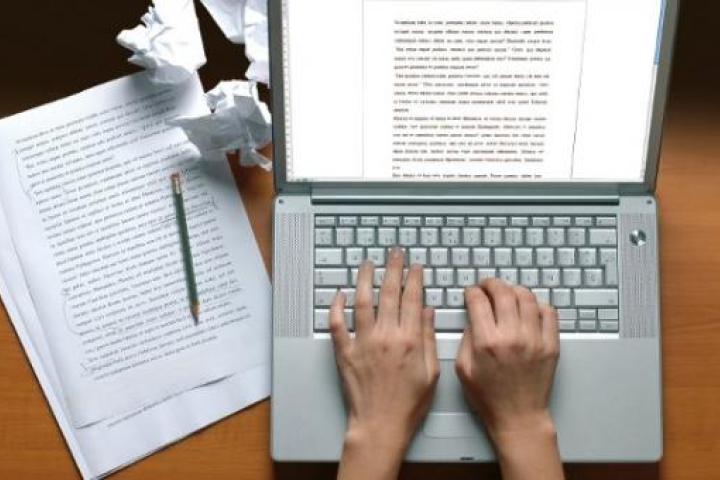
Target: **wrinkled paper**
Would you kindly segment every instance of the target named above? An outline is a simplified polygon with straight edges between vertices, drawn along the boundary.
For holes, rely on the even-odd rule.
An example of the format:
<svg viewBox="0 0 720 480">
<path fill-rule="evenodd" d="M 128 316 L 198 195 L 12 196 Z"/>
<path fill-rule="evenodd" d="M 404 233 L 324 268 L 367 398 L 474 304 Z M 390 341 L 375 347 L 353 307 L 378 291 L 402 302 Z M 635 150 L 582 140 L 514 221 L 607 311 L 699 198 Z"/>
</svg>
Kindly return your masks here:
<svg viewBox="0 0 720 480">
<path fill-rule="evenodd" d="M 246 56 L 250 62 L 250 66 L 245 74 L 248 79 L 270 85 L 269 68 L 267 0 L 200 0 L 228 39 L 235 43 L 244 43 Z"/>
<path fill-rule="evenodd" d="M 122 31 L 117 37 L 118 44 L 134 52 L 128 61 L 149 70 L 151 80 L 158 84 L 179 84 L 189 79 L 206 61 L 202 40 L 193 0 L 153 0 L 154 6 L 150 6 L 148 12 L 141 18 L 142 24 L 132 29 Z"/>
<path fill-rule="evenodd" d="M 213 161 L 222 161 L 226 159 L 226 154 L 240 150 L 240 163 L 244 166 L 257 165 L 269 171 L 272 167 L 272 162 L 258 151 L 272 142 L 272 132 L 271 115 L 267 107 L 259 98 L 256 83 L 236 80 L 221 82 L 213 89 L 206 93 L 206 101 L 212 113 L 198 117 L 183 117 L 172 120 L 168 124 L 183 128 L 190 142 L 194 144 L 202 158 Z"/>
</svg>

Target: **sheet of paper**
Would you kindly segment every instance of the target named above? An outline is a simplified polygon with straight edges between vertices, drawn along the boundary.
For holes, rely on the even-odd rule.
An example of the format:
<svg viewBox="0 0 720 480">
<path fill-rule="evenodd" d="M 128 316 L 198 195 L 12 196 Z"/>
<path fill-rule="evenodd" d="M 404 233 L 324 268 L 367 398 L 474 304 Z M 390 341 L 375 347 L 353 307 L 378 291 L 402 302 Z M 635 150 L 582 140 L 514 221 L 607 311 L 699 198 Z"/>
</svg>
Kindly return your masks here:
<svg viewBox="0 0 720 480">
<path fill-rule="evenodd" d="M 62 398 L 59 379 L 53 365 L 51 355 L 27 287 L 17 255 L 10 236 L 4 210 L 0 204 L 0 296 L 39 381 L 78 468 L 84 478 L 95 478 L 114 471 L 190 434 L 195 431 L 260 400 L 270 394 L 270 366 L 266 364 L 240 374 L 233 375 L 224 380 L 190 390 L 146 408 L 84 428 L 76 429 L 70 424 Z"/>
<path fill-rule="evenodd" d="M 373 177 L 419 180 L 508 178 L 512 179 L 571 178 L 573 139 L 576 120 L 583 51 L 586 0 L 540 1 L 481 1 L 447 0 L 440 9 L 436 3 L 419 0 L 365 0 L 363 4 L 364 32 L 364 171 Z"/>
<path fill-rule="evenodd" d="M 190 78 L 206 61 L 199 25 L 193 0 L 153 0 L 153 4 L 142 18 L 142 24 L 130 30 L 123 30 L 117 37 L 117 42 L 122 46 L 133 51 L 133 55 L 129 58 L 129 62 L 148 69 L 152 81 L 159 84 L 179 84 Z"/>
<path fill-rule="evenodd" d="M 227 164 L 196 163 L 181 130 L 165 125 L 169 118 L 206 112 L 198 77 L 175 89 L 153 85 L 145 72 L 116 81 L 0 122 L 0 201 L 14 208 L 6 210 L 10 230 L 52 356 L 72 424 L 77 427 L 116 417 L 221 378 L 268 364 L 269 339 L 270 285 Z M 186 204 L 202 311 L 197 327 L 191 319 L 169 184 L 169 173 L 182 170 L 186 179 Z"/>
<path fill-rule="evenodd" d="M 223 162 L 227 160 L 226 154 L 240 150 L 240 163 L 245 166 L 257 165 L 267 170 L 271 170 L 272 162 L 258 151 L 272 142 L 272 126 L 271 115 L 267 107 L 260 99 L 255 83 L 242 81 L 225 81 L 220 83 L 206 94 L 206 102 L 213 113 L 196 117 L 186 117 L 173 120 L 169 124 L 181 127 L 190 141 L 198 150 L 203 159 Z"/>
</svg>

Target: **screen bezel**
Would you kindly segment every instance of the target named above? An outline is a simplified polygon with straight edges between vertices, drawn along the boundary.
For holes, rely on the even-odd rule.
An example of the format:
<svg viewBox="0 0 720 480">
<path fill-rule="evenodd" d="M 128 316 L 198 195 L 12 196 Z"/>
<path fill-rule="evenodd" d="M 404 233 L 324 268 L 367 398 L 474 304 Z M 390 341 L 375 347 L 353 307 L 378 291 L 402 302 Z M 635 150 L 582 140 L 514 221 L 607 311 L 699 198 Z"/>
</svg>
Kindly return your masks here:
<svg viewBox="0 0 720 480">
<path fill-rule="evenodd" d="M 484 196 L 507 196 L 521 192 L 535 196 L 596 196 L 653 193 L 656 188 L 664 122 L 680 0 L 665 0 L 662 37 L 656 81 L 656 86 L 648 145 L 644 180 L 636 182 L 460 182 L 324 181 L 320 180 L 304 181 L 288 181 L 287 176 L 286 161 L 284 63 L 283 40 L 283 12 L 287 0 L 269 0 L 270 69 L 272 86 L 274 180 L 276 193 L 311 193 L 314 186 L 329 191 L 338 190 L 362 192 L 370 188 L 379 192 L 411 192 L 416 195 L 445 195 L 474 196 L 480 194 Z"/>
</svg>

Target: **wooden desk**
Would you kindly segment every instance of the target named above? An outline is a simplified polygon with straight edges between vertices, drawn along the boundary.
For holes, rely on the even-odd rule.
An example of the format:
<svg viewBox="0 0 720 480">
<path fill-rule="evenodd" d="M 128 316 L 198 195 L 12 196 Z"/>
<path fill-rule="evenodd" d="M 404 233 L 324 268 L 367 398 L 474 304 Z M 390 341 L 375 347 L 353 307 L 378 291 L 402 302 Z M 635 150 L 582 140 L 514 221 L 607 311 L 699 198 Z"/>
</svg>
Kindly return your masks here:
<svg viewBox="0 0 720 480">
<path fill-rule="evenodd" d="M 720 97 L 709 94 L 720 87 L 718 54 L 703 45 L 715 45 L 712 20 L 720 9 L 714 1 L 697 0 L 685 8 L 681 29 L 676 77 L 666 131 L 658 194 L 661 206 L 665 428 L 665 457 L 659 465 L 570 465 L 567 469 L 570 479 L 717 479 L 720 468 L 720 140 Z M 0 117 L 76 92 L 91 85 L 134 71 L 124 63 L 125 53 L 112 42 L 119 27 L 135 25 L 146 4 L 145 0 L 127 0 L 102 6 L 86 0 L 68 0 L 43 4 L 19 2 L 6 5 L 0 23 L 0 62 L 5 67 L 0 78 Z M 269 403 L 265 401 L 118 473 L 115 478 L 223 478 L 262 480 L 274 478 L 333 479 L 334 466 L 274 466 L 269 458 Z M 76 478 L 78 474 L 4 309 L 0 309 L 0 476 L 4 478 Z M 270 259 L 272 177 L 260 170 L 233 169 L 267 265 Z M 208 88 L 220 79 L 239 76 L 245 67 L 240 50 L 225 42 L 204 11 L 200 10 L 209 63 L 201 73 Z M 402 478 L 442 479 L 500 478 L 495 466 L 410 466 L 404 468 Z M 40 14 L 40 25 L 15 20 L 36 17 Z M 59 33 L 78 31 L 66 38 Z"/>
</svg>

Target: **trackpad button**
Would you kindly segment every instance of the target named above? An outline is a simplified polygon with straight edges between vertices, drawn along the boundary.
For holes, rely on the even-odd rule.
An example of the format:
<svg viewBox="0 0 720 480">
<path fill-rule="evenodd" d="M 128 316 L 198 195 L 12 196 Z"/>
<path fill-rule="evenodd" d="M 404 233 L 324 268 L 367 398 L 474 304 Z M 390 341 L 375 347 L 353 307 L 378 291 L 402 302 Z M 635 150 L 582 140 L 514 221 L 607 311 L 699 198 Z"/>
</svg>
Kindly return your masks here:
<svg viewBox="0 0 720 480">
<path fill-rule="evenodd" d="M 430 413 L 426 419 L 423 429 L 424 435 L 434 438 L 464 438 L 477 437 L 480 432 L 480 428 L 473 415 L 466 413 Z"/>
</svg>

